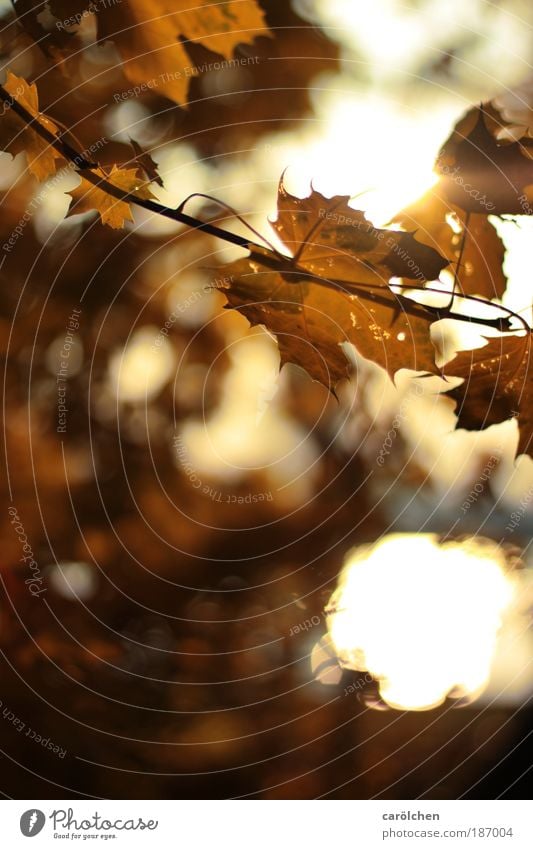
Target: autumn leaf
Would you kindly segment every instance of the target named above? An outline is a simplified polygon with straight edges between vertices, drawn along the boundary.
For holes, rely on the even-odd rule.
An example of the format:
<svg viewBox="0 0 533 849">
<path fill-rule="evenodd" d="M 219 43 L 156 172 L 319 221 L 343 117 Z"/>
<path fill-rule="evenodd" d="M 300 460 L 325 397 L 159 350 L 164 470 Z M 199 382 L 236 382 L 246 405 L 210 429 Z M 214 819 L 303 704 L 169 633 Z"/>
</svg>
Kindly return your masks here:
<svg viewBox="0 0 533 849">
<path fill-rule="evenodd" d="M 161 94 L 181 104 L 186 102 L 189 82 L 195 71 L 182 40 L 198 43 L 230 60 L 237 44 L 251 43 L 257 35 L 268 35 L 263 12 L 254 0 L 229 0 L 217 3 L 206 0 L 124 0 L 120 3 L 107 3 L 97 10 L 99 40 L 110 39 L 114 41 L 123 61 L 124 72 L 130 81 L 148 91 Z"/>
<path fill-rule="evenodd" d="M 489 299 L 502 297 L 506 288 L 507 280 L 502 267 L 505 255 L 505 247 L 496 230 L 485 214 L 467 213 L 448 201 L 440 185 L 436 185 L 421 198 L 394 217 L 393 222 L 407 229 L 416 231 L 417 239 L 433 247 L 453 264 L 453 271 L 457 270 L 457 290 L 464 294 L 481 296 Z"/>
<path fill-rule="evenodd" d="M 294 197 L 286 189 L 282 178 L 278 188 L 278 218 L 271 224 L 278 235 L 297 260 L 299 266 L 319 276 L 333 276 L 338 280 L 353 282 L 357 280 L 383 284 L 392 276 L 413 279 L 422 282 L 438 278 L 440 271 L 449 263 L 435 249 L 415 240 L 411 233 L 376 228 L 366 218 L 363 212 L 349 206 L 350 195 L 327 198 L 315 190 L 306 198 Z"/>
<path fill-rule="evenodd" d="M 253 325 L 262 324 L 277 336 L 282 364 L 291 362 L 302 366 L 312 377 L 331 389 L 349 373 L 348 361 L 341 346 L 345 342 L 353 343 L 361 354 L 384 367 L 392 377 L 399 368 L 436 372 L 434 347 L 430 338 L 430 324 L 434 319 L 422 306 L 393 292 L 387 283 L 392 276 L 409 276 L 425 280 L 437 274 L 447 263 L 434 249 L 418 242 L 408 233 L 375 228 L 361 212 L 348 206 L 349 196 L 324 197 L 314 190 L 306 199 L 289 195 L 281 181 L 278 196 L 278 216 L 272 226 L 291 253 L 291 257 L 277 257 L 265 249 L 254 248 L 250 255 L 224 267 L 224 291 L 230 306 L 238 309 Z"/>
<path fill-rule="evenodd" d="M 83 176 L 80 185 L 70 192 L 73 200 L 69 209 L 69 216 L 96 210 L 99 214 L 102 222 L 114 229 L 119 229 L 123 227 L 125 222 L 133 220 L 130 206 L 128 202 L 117 199 L 98 186 L 93 184 Z M 138 178 L 137 168 L 123 169 L 114 165 L 109 175 L 101 168 L 93 169 L 91 173 L 127 193 L 131 193 L 142 199 L 149 199 L 153 197 L 145 183 Z"/>
<path fill-rule="evenodd" d="M 9 152 L 14 156 L 21 152 L 26 154 L 29 171 L 39 180 L 43 181 L 55 173 L 58 159 L 62 159 L 61 154 L 18 116 L 11 107 L 4 102 L 0 115 L 0 149 Z M 8 71 L 4 87 L 13 100 L 21 104 L 33 117 L 37 121 L 54 135 L 58 135 L 58 127 L 48 118 L 39 112 L 38 95 L 36 85 L 27 83 L 23 78 L 19 77 Z"/>
<path fill-rule="evenodd" d="M 135 160 L 146 176 L 147 180 L 156 184 L 161 187 L 165 187 L 163 181 L 157 170 L 158 168 L 157 164 L 153 159 L 148 152 L 146 152 L 136 140 L 130 138 L 129 141 L 135 156 Z"/>
<path fill-rule="evenodd" d="M 509 143 L 498 137 L 505 124 L 496 109 L 489 104 L 471 110 L 461 119 L 442 148 L 437 161 L 437 171 L 441 177 L 440 186 L 446 200 L 464 210 L 482 214 L 531 214 L 529 203 L 533 201 L 533 139 Z"/>
<path fill-rule="evenodd" d="M 475 350 L 461 352 L 443 368 L 446 375 L 463 378 L 463 383 L 447 394 L 457 402 L 456 413 L 458 417 L 457 426 L 469 430 L 479 430 L 512 418 L 517 418 L 519 430 L 519 440 L 518 453 L 530 453 L 533 457 L 533 371 L 531 355 L 531 332 L 523 336 L 510 335 L 487 339 L 487 344 Z"/>
</svg>

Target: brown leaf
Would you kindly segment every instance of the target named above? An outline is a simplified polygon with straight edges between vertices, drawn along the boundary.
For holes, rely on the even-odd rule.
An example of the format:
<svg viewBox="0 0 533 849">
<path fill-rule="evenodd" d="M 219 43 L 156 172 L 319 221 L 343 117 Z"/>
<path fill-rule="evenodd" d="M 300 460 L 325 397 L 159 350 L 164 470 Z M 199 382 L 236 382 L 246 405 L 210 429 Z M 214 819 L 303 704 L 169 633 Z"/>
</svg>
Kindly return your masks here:
<svg viewBox="0 0 533 849">
<path fill-rule="evenodd" d="M 157 170 L 158 167 L 156 162 L 152 158 L 149 153 L 146 152 L 136 140 L 130 138 L 129 140 L 135 155 L 135 161 L 143 171 L 149 181 L 155 183 L 161 187 L 165 187 L 163 181 Z"/>
<path fill-rule="evenodd" d="M 189 82 L 195 72 L 181 39 L 193 41 L 229 59 L 238 43 L 251 43 L 257 35 L 268 35 L 263 12 L 254 0 L 230 0 L 215 4 L 208 0 L 123 0 L 121 3 L 106 3 L 97 13 L 99 39 L 113 39 L 122 58 L 126 75 L 130 81 L 148 91 L 161 94 L 181 104 L 186 101 Z"/>
<path fill-rule="evenodd" d="M 105 191 L 82 177 L 80 185 L 70 192 L 73 202 L 69 209 L 69 215 L 75 215 L 91 211 L 97 210 L 103 223 L 114 229 L 119 229 L 123 227 L 126 220 L 133 220 L 129 203 L 116 199 Z M 148 199 L 152 197 L 144 182 L 139 179 L 136 168 L 128 169 L 122 169 L 114 165 L 109 175 L 102 168 L 94 169 L 92 173 L 127 193 L 134 193 L 141 198 Z"/>
<path fill-rule="evenodd" d="M 421 274 L 423 281 L 447 264 L 434 249 L 419 243 L 410 234 L 378 229 L 365 219 L 364 214 L 348 206 L 348 196 L 326 198 L 314 190 L 308 198 L 292 197 L 280 183 L 278 199 L 278 217 L 272 226 L 293 254 L 292 258 L 276 258 L 270 251 L 254 248 L 250 256 L 225 266 L 224 290 L 229 303 L 247 317 L 251 324 L 263 324 L 277 336 L 282 363 L 292 362 L 304 367 L 312 377 L 331 389 L 349 373 L 348 361 L 341 347 L 342 342 L 352 342 L 361 354 L 386 368 L 391 377 L 401 368 L 437 372 L 429 329 L 433 317 L 416 303 L 393 293 L 387 282 L 401 268 L 404 274 Z"/>
<path fill-rule="evenodd" d="M 271 225 L 293 254 L 300 267 L 321 277 L 330 277 L 350 283 L 361 281 L 384 284 L 393 276 L 424 281 L 436 279 L 441 271 L 448 263 L 435 249 L 417 241 L 410 233 L 377 228 L 365 217 L 364 213 L 349 206 L 350 196 L 334 196 L 328 199 L 314 189 L 308 197 L 299 198 L 288 193 L 281 179 L 278 190 L 278 217 Z"/>
<path fill-rule="evenodd" d="M 26 154 L 29 170 L 38 180 L 43 181 L 55 173 L 58 159 L 62 159 L 61 154 L 20 118 L 7 104 L 3 104 L 0 113 L 0 149 L 10 152 L 14 156 L 21 152 Z M 14 100 L 20 103 L 38 122 L 52 133 L 58 135 L 58 127 L 48 118 L 39 112 L 37 88 L 35 84 L 29 85 L 23 78 L 19 77 L 8 71 L 4 87 Z"/>
<path fill-rule="evenodd" d="M 454 273 L 460 260 L 457 277 L 458 290 L 464 294 L 481 296 L 489 299 L 502 297 L 506 288 L 507 280 L 502 267 L 505 254 L 505 247 L 496 230 L 485 214 L 467 213 L 447 200 L 441 186 L 437 184 L 421 198 L 394 217 L 394 223 L 415 231 L 418 238 L 437 250 L 452 263 Z"/>
<path fill-rule="evenodd" d="M 446 200 L 464 210 L 484 214 L 530 214 L 529 201 L 524 188 L 533 184 L 533 140 L 507 143 L 497 138 L 500 131 L 505 125 L 497 111 L 489 104 L 471 110 L 461 119 L 444 145 L 437 160 L 437 170 L 441 177 L 441 189 Z"/>
<path fill-rule="evenodd" d="M 513 417 L 517 418 L 519 429 L 519 443 L 518 452 L 533 454 L 533 372 L 531 356 L 531 333 L 524 336 L 503 336 L 489 339 L 484 347 L 469 351 L 462 351 L 450 362 L 443 369 L 447 375 L 464 378 L 464 383 L 448 393 L 457 403 L 458 427 L 473 430 L 483 429 Z"/>
</svg>

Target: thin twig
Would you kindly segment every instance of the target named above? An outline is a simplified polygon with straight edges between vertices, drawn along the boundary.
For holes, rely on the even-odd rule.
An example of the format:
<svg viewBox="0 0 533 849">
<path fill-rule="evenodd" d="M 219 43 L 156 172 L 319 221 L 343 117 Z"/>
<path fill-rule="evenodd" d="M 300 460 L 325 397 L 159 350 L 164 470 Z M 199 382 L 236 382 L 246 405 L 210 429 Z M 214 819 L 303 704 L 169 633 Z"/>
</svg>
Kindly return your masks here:
<svg viewBox="0 0 533 849">
<path fill-rule="evenodd" d="M 83 172 L 83 178 L 112 197 L 204 232 L 248 250 L 259 259 L 263 265 L 287 276 L 294 274 L 343 291 L 348 292 L 356 288 L 359 296 L 378 302 L 383 301 L 383 295 L 378 294 L 380 289 L 394 294 L 388 285 L 380 286 L 357 281 L 349 282 L 320 277 L 298 267 L 297 260 L 302 250 L 303 245 L 294 257 L 286 257 L 276 251 L 272 251 L 244 237 L 198 219 L 183 212 L 180 205 L 176 210 L 161 204 L 124 191 L 92 171 L 96 166 L 62 137 L 55 135 L 0 85 L 0 100 L 9 107 L 34 131 L 66 159 Z M 485 319 L 452 312 L 450 307 L 442 309 L 418 303 L 400 294 L 395 294 L 396 299 L 412 314 L 431 313 L 438 318 L 449 318 L 473 323 L 479 325 L 505 330 L 506 319 Z M 524 318 L 506 307 L 471 295 L 461 294 L 461 298 L 498 309 L 519 320 L 525 331 L 532 332 Z M 399 287 L 419 291 L 438 291 L 441 295 L 447 292 L 410 284 L 406 284 Z M 390 296 L 385 303 L 390 306 Z"/>
<path fill-rule="evenodd" d="M 131 193 L 125 192 L 108 181 L 93 173 L 94 164 L 87 159 L 63 138 L 57 136 L 46 127 L 19 102 L 10 95 L 4 87 L 0 85 L 0 99 L 14 111 L 28 126 L 45 140 L 65 158 L 71 162 L 77 167 L 83 169 L 83 177 L 101 190 L 120 201 L 132 204 L 186 225 L 194 229 L 198 229 L 223 240 L 247 249 L 260 247 L 246 238 L 195 218 L 185 213 L 170 208 L 148 199 L 141 198 Z"/>
<path fill-rule="evenodd" d="M 460 291 L 459 270 L 462 263 L 463 256 L 467 238 L 469 234 L 468 228 L 470 220 L 470 211 L 466 211 L 465 218 L 463 225 L 463 236 L 454 274 L 453 289 L 449 305 L 449 309 L 452 309 L 455 295 L 457 291 Z"/>
</svg>

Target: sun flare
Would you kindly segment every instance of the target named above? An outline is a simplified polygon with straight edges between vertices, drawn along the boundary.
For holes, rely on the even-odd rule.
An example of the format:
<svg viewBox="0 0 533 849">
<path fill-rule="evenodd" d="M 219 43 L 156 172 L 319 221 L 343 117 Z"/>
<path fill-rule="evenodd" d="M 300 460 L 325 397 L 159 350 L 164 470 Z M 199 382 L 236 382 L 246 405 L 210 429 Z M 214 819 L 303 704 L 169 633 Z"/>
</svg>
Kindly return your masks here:
<svg viewBox="0 0 533 849">
<path fill-rule="evenodd" d="M 388 536 L 374 546 L 357 550 L 349 556 L 327 610 L 329 633 L 341 666 L 370 673 L 379 682 L 380 696 L 391 707 L 410 710 L 423 710 L 436 707 L 448 697 L 472 700 L 478 696 L 488 683 L 498 633 L 516 590 L 515 579 L 505 571 L 503 551 L 494 543 L 476 540 L 439 543 L 437 535 L 429 534 Z"/>
</svg>

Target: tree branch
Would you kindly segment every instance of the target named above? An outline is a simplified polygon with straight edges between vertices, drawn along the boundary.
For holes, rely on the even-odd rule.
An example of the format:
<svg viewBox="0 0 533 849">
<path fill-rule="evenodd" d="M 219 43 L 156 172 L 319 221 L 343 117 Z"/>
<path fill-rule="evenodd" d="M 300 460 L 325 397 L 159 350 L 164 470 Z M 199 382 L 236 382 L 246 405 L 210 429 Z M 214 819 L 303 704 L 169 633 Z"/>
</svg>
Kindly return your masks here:
<svg viewBox="0 0 533 849">
<path fill-rule="evenodd" d="M 374 291 L 365 293 L 365 284 L 359 283 L 347 284 L 336 280 L 316 277 L 297 265 L 298 254 L 294 257 L 285 256 L 271 247 L 268 249 L 244 237 L 198 219 L 181 211 L 185 201 L 176 210 L 124 191 L 91 171 L 99 166 L 89 160 L 62 137 L 55 134 L 46 127 L 0 85 L 0 100 L 11 109 L 35 132 L 75 167 L 87 181 L 114 198 L 202 231 L 247 250 L 256 255 L 263 264 L 282 273 L 294 273 L 308 277 L 320 284 L 327 285 L 347 291 L 352 287 L 357 290 L 359 295 L 375 301 L 381 297 Z M 497 329 L 503 332 L 510 329 L 508 318 L 486 319 L 464 315 L 452 311 L 453 297 L 449 307 L 444 309 L 418 303 L 397 293 L 397 300 L 405 307 L 407 313 L 419 314 L 423 311 L 434 315 L 436 320 L 444 318 L 459 320 Z M 508 308 L 474 296 L 461 294 L 461 298 L 474 302 L 484 304 L 503 311 L 510 317 L 517 318 L 528 333 L 532 331 L 524 318 Z M 438 291 L 440 295 L 446 292 L 409 284 L 401 287 L 423 291 Z"/>
<path fill-rule="evenodd" d="M 79 170 L 83 172 L 83 177 L 98 188 L 120 201 L 133 204 L 146 210 L 184 224 L 191 228 L 200 230 L 228 242 L 247 249 L 260 246 L 241 236 L 200 220 L 181 211 L 175 210 L 148 199 L 143 199 L 133 194 L 125 192 L 108 181 L 93 173 L 91 169 L 98 167 L 61 137 L 57 136 L 46 127 L 0 85 L 0 100 L 9 107 L 35 132 Z"/>
</svg>

